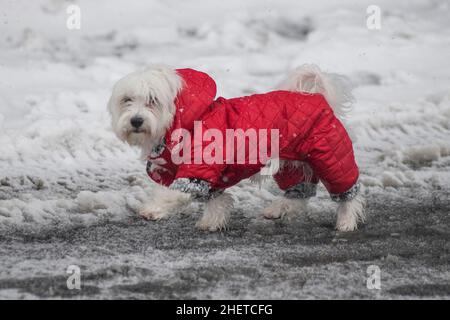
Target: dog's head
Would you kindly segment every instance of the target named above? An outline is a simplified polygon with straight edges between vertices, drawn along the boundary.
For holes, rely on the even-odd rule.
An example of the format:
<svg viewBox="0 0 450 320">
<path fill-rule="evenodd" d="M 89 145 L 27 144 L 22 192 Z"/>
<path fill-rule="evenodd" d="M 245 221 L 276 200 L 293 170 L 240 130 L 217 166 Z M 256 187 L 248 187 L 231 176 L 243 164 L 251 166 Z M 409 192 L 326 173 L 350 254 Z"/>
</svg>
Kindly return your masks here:
<svg viewBox="0 0 450 320">
<path fill-rule="evenodd" d="M 163 137 L 167 129 L 171 126 L 175 112 L 175 99 L 182 86 L 182 80 L 173 69 L 163 66 L 152 66 L 144 70 L 132 73 L 119 80 L 113 88 L 112 94 L 108 103 L 108 108 L 112 117 L 112 126 L 115 133 L 121 140 L 125 141 L 131 145 L 135 145 L 145 149 L 157 142 Z"/>
</svg>

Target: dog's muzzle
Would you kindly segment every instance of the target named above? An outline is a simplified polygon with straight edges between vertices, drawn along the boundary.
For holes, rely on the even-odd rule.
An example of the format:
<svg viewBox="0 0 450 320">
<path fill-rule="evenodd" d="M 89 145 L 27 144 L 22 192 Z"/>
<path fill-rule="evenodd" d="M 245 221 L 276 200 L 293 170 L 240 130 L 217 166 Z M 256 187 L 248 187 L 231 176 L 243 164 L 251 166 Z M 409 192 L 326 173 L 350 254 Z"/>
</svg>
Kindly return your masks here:
<svg viewBox="0 0 450 320">
<path fill-rule="evenodd" d="M 133 127 L 137 129 L 141 127 L 144 122 L 144 119 L 141 117 L 137 116 L 130 118 L 130 122 L 132 126 Z"/>
</svg>

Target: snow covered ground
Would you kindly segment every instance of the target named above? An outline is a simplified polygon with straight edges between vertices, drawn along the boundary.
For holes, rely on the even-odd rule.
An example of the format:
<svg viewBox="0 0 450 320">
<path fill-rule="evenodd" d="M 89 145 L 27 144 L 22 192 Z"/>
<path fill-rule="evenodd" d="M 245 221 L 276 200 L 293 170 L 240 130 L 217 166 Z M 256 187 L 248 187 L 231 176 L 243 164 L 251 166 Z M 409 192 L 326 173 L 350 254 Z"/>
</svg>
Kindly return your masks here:
<svg viewBox="0 0 450 320">
<path fill-rule="evenodd" d="M 383 298 L 450 297 L 450 67 L 450 2 L 443 0 L 360 1 L 355 0 L 275 1 L 124 1 L 120 0 L 78 1 L 47 0 L 31 1 L 0 1 L 0 298 L 59 298 L 63 297 L 130 298 Z M 199 209 L 194 206 L 183 216 L 156 224 L 139 220 L 135 210 L 154 186 L 145 176 L 145 165 L 138 160 L 138 152 L 118 141 L 111 131 L 106 105 L 113 83 L 126 73 L 155 62 L 181 67 L 192 67 L 208 72 L 218 83 L 219 95 L 228 97 L 270 90 L 290 70 L 303 63 L 316 63 L 324 69 L 345 74 L 354 82 L 357 102 L 348 122 L 355 138 L 355 149 L 368 202 L 369 224 L 358 232 L 342 235 L 333 231 L 334 207 L 323 190 L 312 203 L 310 215 L 285 222 L 264 221 L 258 212 L 277 194 L 272 184 L 262 189 L 245 181 L 231 190 L 238 203 L 229 232 L 211 235 L 199 233 L 192 227 Z M 82 291 L 68 291 L 65 285 L 67 265 L 78 264 L 85 276 Z M 382 274 L 382 290 L 367 290 L 366 285 L 366 267 L 373 264 L 380 266 Z M 366 25 L 366 7 L 376 3 L 381 9 L 381 30 L 369 30 Z M 66 29 L 66 8 L 73 3 L 81 8 L 81 30 Z"/>
</svg>

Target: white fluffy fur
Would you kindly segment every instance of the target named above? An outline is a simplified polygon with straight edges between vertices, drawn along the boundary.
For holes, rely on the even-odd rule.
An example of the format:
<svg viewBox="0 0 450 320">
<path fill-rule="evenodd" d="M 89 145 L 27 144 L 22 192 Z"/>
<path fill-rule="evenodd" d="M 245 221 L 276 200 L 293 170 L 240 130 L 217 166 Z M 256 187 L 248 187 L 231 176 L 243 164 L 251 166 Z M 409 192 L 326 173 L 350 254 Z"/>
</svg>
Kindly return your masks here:
<svg viewBox="0 0 450 320">
<path fill-rule="evenodd" d="M 145 69 L 145 70 L 132 73 L 119 80 L 114 86 L 112 94 L 108 103 L 108 108 L 112 117 L 112 127 L 118 138 L 132 145 L 140 147 L 142 151 L 142 158 L 145 159 L 148 155 L 153 145 L 158 143 L 172 123 L 175 112 L 175 106 L 174 101 L 177 94 L 182 89 L 182 79 L 174 70 L 168 67 L 159 65 L 155 65 Z M 135 115 L 143 118 L 144 122 L 139 131 L 132 127 L 130 121 Z M 125 102 L 126 96 L 132 100 Z"/>
<path fill-rule="evenodd" d="M 283 81 L 277 86 L 277 89 L 282 90 L 293 91 L 307 93 L 319 93 L 323 95 L 337 116 L 342 120 L 351 109 L 354 99 L 352 92 L 352 86 L 349 80 L 345 77 L 339 74 L 323 72 L 319 67 L 313 64 L 306 64 L 301 66 L 294 71 Z"/>
<path fill-rule="evenodd" d="M 112 119 L 112 127 L 118 138 L 130 144 L 141 148 L 141 155 L 143 159 L 147 158 L 153 146 L 161 140 L 167 130 L 172 124 L 175 113 L 174 99 L 183 86 L 182 80 L 172 68 L 159 65 L 154 65 L 144 70 L 132 73 L 119 80 L 114 87 L 108 106 Z M 296 91 L 310 93 L 321 93 L 333 109 L 336 115 L 342 118 L 349 109 L 353 100 L 349 82 L 343 76 L 322 72 L 316 65 L 304 65 L 296 70 L 277 87 L 281 90 Z M 152 200 L 145 203 L 140 210 L 140 216 L 150 220 L 158 220 L 170 217 L 178 212 L 191 201 L 190 195 L 165 188 L 156 191 Z M 196 225 L 199 229 L 207 231 L 215 231 L 225 229 L 233 206 L 233 199 L 229 194 L 224 193 L 218 197 L 210 200 L 205 204 L 205 210 L 203 215 Z M 358 222 L 364 222 L 364 201 L 360 195 L 354 199 L 339 205 L 336 228 L 341 231 L 347 231 L 356 230 Z M 304 211 L 307 201 L 283 198 L 274 201 L 264 212 L 264 217 L 272 219 L 280 218 Z M 287 166 L 302 168 L 307 176 L 312 174 L 311 168 L 305 163 L 298 161 L 286 161 L 280 160 L 278 169 L 281 170 Z M 130 120 L 137 115 L 145 121 L 138 130 L 132 126 Z M 273 169 L 276 162 L 268 162 L 269 172 L 277 172 Z M 253 179 L 261 182 L 264 176 L 258 175 Z"/>
<path fill-rule="evenodd" d="M 352 200 L 340 203 L 338 209 L 337 213 L 336 230 L 345 232 L 357 230 L 358 223 L 365 223 L 365 210 L 364 212 L 365 201 L 363 197 L 359 194 L 354 198 Z"/>
<path fill-rule="evenodd" d="M 307 205 L 307 199 L 292 199 L 281 197 L 274 200 L 269 206 L 264 209 L 263 214 L 265 218 L 270 219 L 276 219 L 288 217 L 305 212 Z"/>
<path fill-rule="evenodd" d="M 178 191 L 165 188 L 161 188 L 157 187 L 153 193 L 153 199 L 148 202 L 144 203 L 139 212 L 140 216 L 148 220 L 160 220 L 171 216 L 176 214 L 181 211 L 181 209 L 190 204 L 191 200 L 191 196 L 189 194 Z"/>
<path fill-rule="evenodd" d="M 230 194 L 225 192 L 222 194 L 206 202 L 204 211 L 203 215 L 196 225 L 200 230 L 212 232 L 225 229 L 229 219 L 230 214 L 233 208 L 233 199 Z"/>
<path fill-rule="evenodd" d="M 273 201 L 270 205 L 263 210 L 263 214 L 265 218 L 270 219 L 276 219 L 288 217 L 305 212 L 307 207 L 307 199 L 290 199 L 283 197 L 279 197 Z M 301 170 L 304 172 L 306 181 L 309 181 L 312 176 L 312 170 L 310 166 L 305 162 L 301 161 L 295 161 L 279 160 L 278 169 L 274 174 L 279 171 L 292 168 Z M 252 181 L 255 181 L 260 183 L 264 181 L 265 176 L 258 176 L 256 175 L 252 177 Z M 269 162 L 267 165 L 272 166 Z"/>
</svg>

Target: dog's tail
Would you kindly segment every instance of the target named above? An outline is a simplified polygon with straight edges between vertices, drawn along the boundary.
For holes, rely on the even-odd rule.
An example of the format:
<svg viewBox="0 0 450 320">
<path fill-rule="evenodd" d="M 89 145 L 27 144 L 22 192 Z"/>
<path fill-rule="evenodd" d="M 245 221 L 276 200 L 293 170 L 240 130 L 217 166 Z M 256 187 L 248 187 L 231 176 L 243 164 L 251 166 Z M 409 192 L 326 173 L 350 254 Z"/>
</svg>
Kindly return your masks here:
<svg viewBox="0 0 450 320">
<path fill-rule="evenodd" d="M 352 86 L 347 77 L 338 74 L 322 72 L 319 67 L 313 64 L 306 64 L 299 67 L 294 71 L 283 81 L 277 86 L 277 90 L 283 90 L 307 93 L 319 93 L 323 95 L 335 113 L 340 119 L 344 120 L 346 115 L 351 109 L 354 99 L 352 92 Z"/>
</svg>

